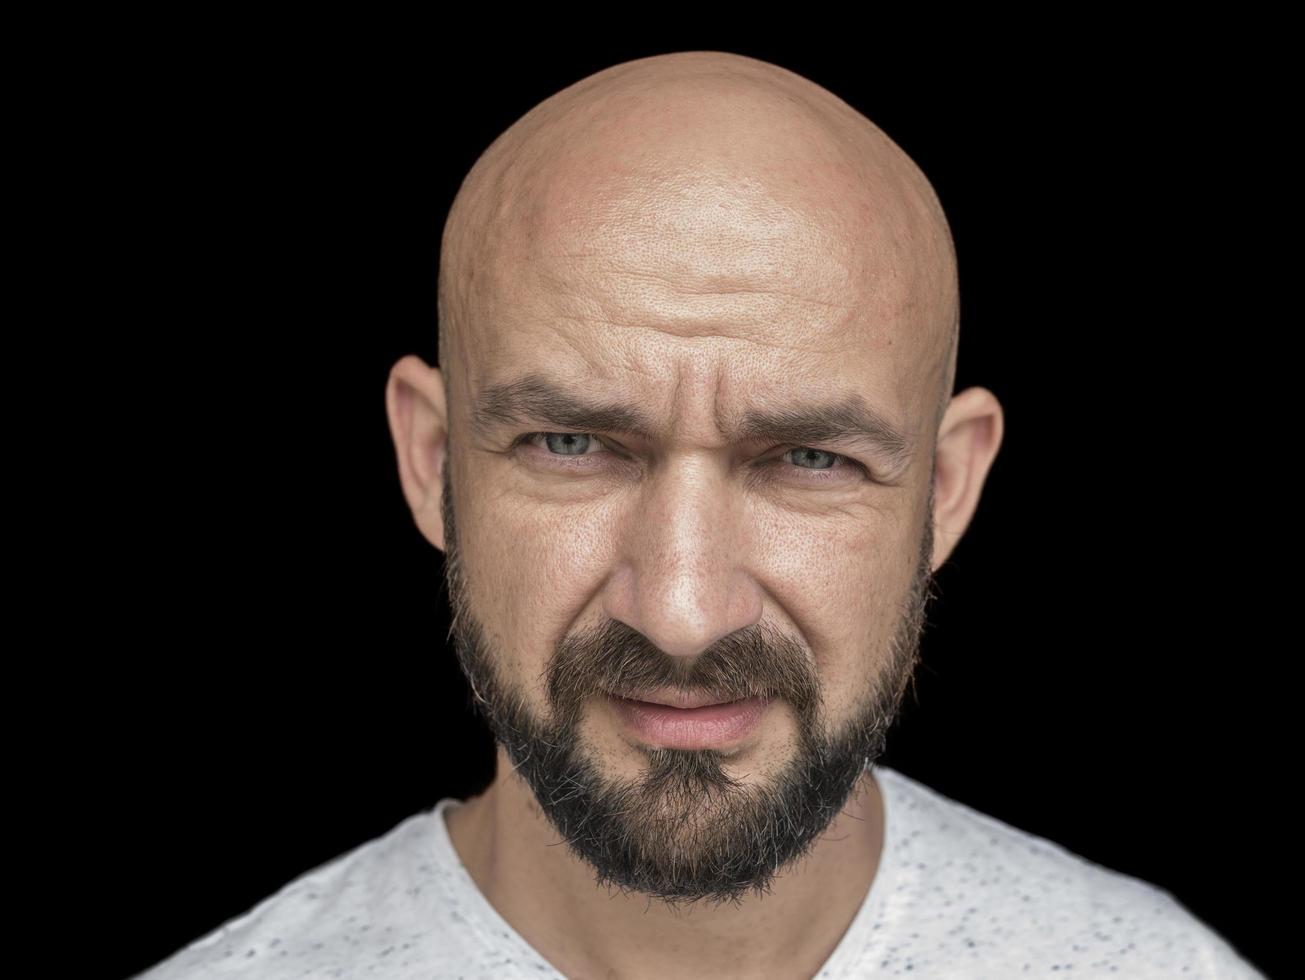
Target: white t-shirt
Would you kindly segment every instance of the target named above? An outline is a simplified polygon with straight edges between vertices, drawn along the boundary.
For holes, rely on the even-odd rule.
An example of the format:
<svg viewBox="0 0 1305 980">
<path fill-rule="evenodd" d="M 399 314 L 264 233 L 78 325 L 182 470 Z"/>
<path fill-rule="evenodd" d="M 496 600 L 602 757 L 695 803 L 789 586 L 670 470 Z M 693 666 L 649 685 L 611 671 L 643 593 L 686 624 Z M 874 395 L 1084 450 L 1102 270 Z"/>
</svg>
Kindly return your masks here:
<svg viewBox="0 0 1305 980">
<path fill-rule="evenodd" d="M 879 867 L 863 905 L 815 980 L 892 976 L 970 979 L 1039 976 L 1061 971 L 1068 977 L 1232 979 L 1264 978 L 1224 940 L 1162 888 L 1083 859 L 1058 845 L 987 816 L 883 765 L 873 766 L 885 806 L 885 839 Z M 551 980 L 563 976 L 504 921 L 476 886 L 451 843 L 443 813 L 462 801 L 447 797 L 384 834 L 294 879 L 268 898 L 138 976 L 137 980 L 168 980 L 329 978 Z"/>
</svg>

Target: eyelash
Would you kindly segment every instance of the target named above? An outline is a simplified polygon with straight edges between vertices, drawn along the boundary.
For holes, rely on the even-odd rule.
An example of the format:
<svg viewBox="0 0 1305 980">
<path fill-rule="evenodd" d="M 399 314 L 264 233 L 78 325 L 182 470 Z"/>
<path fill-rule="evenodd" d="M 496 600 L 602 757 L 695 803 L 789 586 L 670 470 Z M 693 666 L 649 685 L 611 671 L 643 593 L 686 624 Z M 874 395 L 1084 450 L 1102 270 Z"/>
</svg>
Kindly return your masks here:
<svg viewBox="0 0 1305 980">
<path fill-rule="evenodd" d="M 871 478 L 868 468 L 858 461 L 847 456 L 812 446 L 789 446 L 782 454 L 763 465 L 782 463 L 789 452 L 809 449 L 832 456 L 839 464 L 826 470 L 813 470 L 792 465 L 787 468 L 820 475 L 799 477 L 799 479 L 814 483 L 824 483 L 839 479 L 837 475 L 839 470 L 851 468 L 865 478 Z M 548 435 L 587 435 L 600 445 L 604 445 L 601 439 L 589 433 L 548 431 L 525 433 L 518 437 L 510 448 L 514 449 L 523 444 L 537 446 L 536 439 Z M 565 455 L 548 453 L 544 450 L 546 456 L 556 460 L 579 459 L 595 454 L 584 453 L 569 457 Z M 566 468 L 570 465 L 564 462 L 560 466 Z"/>
</svg>

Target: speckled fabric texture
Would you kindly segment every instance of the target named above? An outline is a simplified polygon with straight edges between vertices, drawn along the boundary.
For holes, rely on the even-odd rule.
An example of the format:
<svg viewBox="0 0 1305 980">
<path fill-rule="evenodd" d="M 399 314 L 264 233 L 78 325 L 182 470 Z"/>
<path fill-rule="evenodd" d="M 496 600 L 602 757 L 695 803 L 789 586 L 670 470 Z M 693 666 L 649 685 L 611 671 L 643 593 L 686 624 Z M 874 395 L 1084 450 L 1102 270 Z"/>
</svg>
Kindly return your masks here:
<svg viewBox="0 0 1305 980">
<path fill-rule="evenodd" d="M 873 767 L 885 800 L 886 838 L 880 866 L 863 905 L 817 980 L 897 976 L 964 980 L 1035 976 L 1142 978 L 1264 978 L 1221 937 L 1161 888 L 1086 860 L 1048 840 L 1027 833 L 948 798 L 890 768 Z M 271 896 L 139 976 L 139 980 L 339 978 L 537 980 L 562 976 L 502 919 L 477 888 L 451 844 L 442 812 L 460 802 L 447 797 L 430 809 L 407 818 L 388 832 L 296 878 Z"/>
</svg>

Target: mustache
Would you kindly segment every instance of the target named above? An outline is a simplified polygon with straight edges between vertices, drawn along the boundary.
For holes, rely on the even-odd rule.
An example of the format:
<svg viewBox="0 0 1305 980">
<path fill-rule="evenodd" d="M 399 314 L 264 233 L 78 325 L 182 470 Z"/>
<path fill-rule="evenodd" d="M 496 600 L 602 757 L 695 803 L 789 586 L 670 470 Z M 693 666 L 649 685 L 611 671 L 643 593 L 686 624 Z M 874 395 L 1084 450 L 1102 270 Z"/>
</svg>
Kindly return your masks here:
<svg viewBox="0 0 1305 980">
<path fill-rule="evenodd" d="M 558 717 L 568 723 L 576 722 L 585 702 L 591 697 L 607 695 L 636 699 L 656 691 L 673 690 L 688 696 L 705 696 L 723 702 L 755 697 L 786 700 L 800 715 L 809 716 L 822 707 L 820 685 L 802 647 L 771 624 L 761 623 L 733 632 L 694 657 L 669 657 L 630 626 L 613 619 L 596 631 L 564 640 L 558 647 L 545 669 L 546 692 Z"/>
</svg>

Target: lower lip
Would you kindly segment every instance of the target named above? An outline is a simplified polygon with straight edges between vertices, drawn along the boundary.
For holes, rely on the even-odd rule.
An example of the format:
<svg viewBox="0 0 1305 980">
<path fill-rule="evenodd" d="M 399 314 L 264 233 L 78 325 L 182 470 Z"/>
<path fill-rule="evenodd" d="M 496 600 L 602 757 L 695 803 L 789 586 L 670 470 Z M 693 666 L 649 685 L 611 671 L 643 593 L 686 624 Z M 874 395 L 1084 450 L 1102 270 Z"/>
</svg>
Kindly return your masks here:
<svg viewBox="0 0 1305 980">
<path fill-rule="evenodd" d="M 744 738 L 755 729 L 768 703 L 764 698 L 754 698 L 728 703 L 685 709 L 611 696 L 611 701 L 618 714 L 628 727 L 644 741 L 663 747 L 687 749 L 726 747 Z"/>
</svg>

